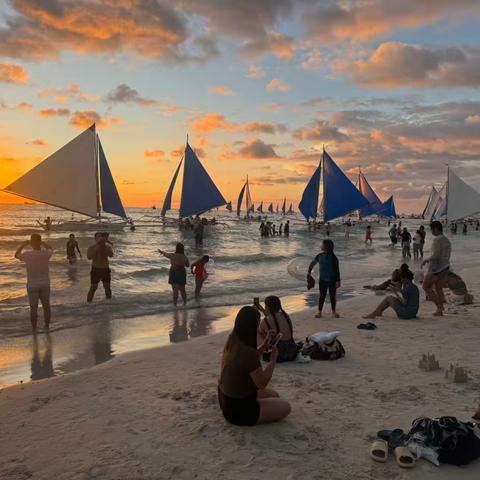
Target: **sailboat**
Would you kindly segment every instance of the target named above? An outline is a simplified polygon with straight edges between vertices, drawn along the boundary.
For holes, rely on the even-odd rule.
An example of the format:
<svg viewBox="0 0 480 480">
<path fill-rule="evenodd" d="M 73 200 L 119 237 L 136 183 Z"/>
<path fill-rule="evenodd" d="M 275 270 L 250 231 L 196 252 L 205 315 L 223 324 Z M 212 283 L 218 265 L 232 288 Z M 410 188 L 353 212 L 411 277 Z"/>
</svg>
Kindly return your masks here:
<svg viewBox="0 0 480 480">
<path fill-rule="evenodd" d="M 293 205 L 291 202 L 288 210 L 287 213 L 288 214 L 292 214 L 294 213 L 293 209 Z"/>
<path fill-rule="evenodd" d="M 257 208 L 256 211 L 259 213 L 263 213 L 263 200 Z"/>
<path fill-rule="evenodd" d="M 286 213 L 286 199 L 285 197 L 283 202 L 282 209 L 282 214 L 285 215 Z"/>
<path fill-rule="evenodd" d="M 270 203 L 269 207 L 268 208 L 268 212 L 272 214 L 274 213 L 273 207 L 273 203 Z"/>
<path fill-rule="evenodd" d="M 444 218 L 450 221 L 456 221 L 480 213 L 480 193 L 473 188 L 456 175 L 450 167 L 447 171 L 446 193 L 445 197 L 434 214 L 434 219 Z"/>
<path fill-rule="evenodd" d="M 374 191 L 367 180 L 363 173 L 359 169 L 358 188 L 361 194 L 368 200 L 369 204 L 363 208 L 359 209 L 359 218 L 364 218 L 368 216 L 375 215 L 381 215 L 385 209 L 383 202 L 379 198 Z"/>
<path fill-rule="evenodd" d="M 86 220 L 53 221 L 51 225 L 45 225 L 39 222 L 42 227 L 51 230 L 93 230 L 104 229 L 113 230 L 122 229 L 126 226 L 133 227 L 133 223 L 127 216 L 119 195 L 101 143 L 96 131 L 95 123 L 4 189 L 2 191 L 86 216 Z M 117 220 L 102 216 L 102 213 L 108 213 L 121 218 Z"/>
<path fill-rule="evenodd" d="M 280 212 L 279 211 L 279 206 L 277 202 L 276 209 L 276 213 Z"/>
<path fill-rule="evenodd" d="M 201 163 L 198 157 L 189 144 L 187 138 L 184 154 L 175 172 L 167 192 L 161 212 L 163 218 L 167 211 L 171 209 L 171 201 L 172 195 L 182 163 L 184 167 L 180 207 L 179 212 L 179 218 L 183 218 L 192 216 L 202 214 L 210 210 L 228 204 L 223 196 Z"/>
<path fill-rule="evenodd" d="M 230 212 L 232 212 L 232 203 L 233 202 L 229 201 L 226 206 L 226 210 Z"/>
<path fill-rule="evenodd" d="M 318 214 L 318 207 L 320 183 L 322 176 L 323 184 L 323 197 L 322 201 L 323 215 L 324 223 L 343 216 L 367 206 L 369 202 L 360 192 L 324 149 L 320 162 L 308 183 L 303 193 L 299 208 L 301 212 L 307 220 L 311 219 L 315 219 Z M 321 173 L 323 169 L 323 178 Z"/>
<path fill-rule="evenodd" d="M 245 198 L 245 209 L 247 213 L 247 215 L 251 212 L 253 204 L 252 203 L 249 185 L 248 177 L 248 175 L 245 183 L 240 192 L 237 202 L 237 216 L 241 215 L 240 214 L 244 198 Z"/>
<path fill-rule="evenodd" d="M 384 209 L 382 211 L 381 215 L 385 217 L 396 218 L 397 218 L 397 216 L 393 195 L 386 200 L 383 204 Z"/>
</svg>

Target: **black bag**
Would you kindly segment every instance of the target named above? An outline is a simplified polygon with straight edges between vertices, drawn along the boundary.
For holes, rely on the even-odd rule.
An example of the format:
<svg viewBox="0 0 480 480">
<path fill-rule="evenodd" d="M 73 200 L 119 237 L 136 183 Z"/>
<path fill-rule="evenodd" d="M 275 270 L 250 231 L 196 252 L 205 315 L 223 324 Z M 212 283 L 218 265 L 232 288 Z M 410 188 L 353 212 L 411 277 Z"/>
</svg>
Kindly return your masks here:
<svg viewBox="0 0 480 480">
<path fill-rule="evenodd" d="M 345 357 L 345 350 L 341 342 L 336 337 L 332 342 L 328 343 L 319 344 L 315 342 L 302 350 L 302 355 L 307 355 L 316 360 L 336 360 Z"/>
</svg>

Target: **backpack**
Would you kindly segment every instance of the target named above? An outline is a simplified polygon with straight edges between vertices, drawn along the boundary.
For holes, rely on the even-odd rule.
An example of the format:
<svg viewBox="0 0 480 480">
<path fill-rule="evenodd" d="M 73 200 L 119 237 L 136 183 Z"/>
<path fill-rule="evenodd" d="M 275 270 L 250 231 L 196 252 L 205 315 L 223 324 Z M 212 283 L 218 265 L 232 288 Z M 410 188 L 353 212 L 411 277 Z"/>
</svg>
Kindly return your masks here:
<svg viewBox="0 0 480 480">
<path fill-rule="evenodd" d="M 333 339 L 331 342 L 319 344 L 319 343 L 307 339 L 301 352 L 303 355 L 307 355 L 311 358 L 317 360 L 336 360 L 345 356 L 345 350 L 342 344 L 338 338 Z"/>
</svg>

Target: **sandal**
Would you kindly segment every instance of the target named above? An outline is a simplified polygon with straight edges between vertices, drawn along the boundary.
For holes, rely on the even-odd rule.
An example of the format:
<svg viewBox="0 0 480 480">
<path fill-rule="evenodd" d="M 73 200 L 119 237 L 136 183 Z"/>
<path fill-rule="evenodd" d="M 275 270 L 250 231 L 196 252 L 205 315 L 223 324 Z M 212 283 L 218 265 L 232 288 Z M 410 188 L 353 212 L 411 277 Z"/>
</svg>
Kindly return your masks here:
<svg viewBox="0 0 480 480">
<path fill-rule="evenodd" d="M 413 455 L 407 447 L 402 446 L 395 448 L 394 452 L 396 461 L 399 466 L 403 468 L 412 468 L 415 466 L 416 460 L 415 456 Z"/>
<path fill-rule="evenodd" d="M 381 439 L 376 439 L 373 443 L 370 449 L 370 455 L 373 460 L 378 462 L 385 463 L 388 458 L 388 445 L 386 441 Z"/>
</svg>

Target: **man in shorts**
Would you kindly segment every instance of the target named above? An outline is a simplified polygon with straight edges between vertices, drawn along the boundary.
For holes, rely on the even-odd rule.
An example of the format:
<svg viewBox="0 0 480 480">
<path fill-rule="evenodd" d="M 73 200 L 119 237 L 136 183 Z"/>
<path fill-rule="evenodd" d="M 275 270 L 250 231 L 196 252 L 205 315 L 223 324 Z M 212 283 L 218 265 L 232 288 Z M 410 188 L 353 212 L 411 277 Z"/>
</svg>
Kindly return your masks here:
<svg viewBox="0 0 480 480">
<path fill-rule="evenodd" d="M 434 238 L 432 242 L 432 255 L 421 263 L 422 267 L 428 263 L 429 265 L 429 271 L 425 277 L 423 283 L 423 288 L 427 295 L 427 298 L 435 303 L 437 309 L 433 316 L 443 316 L 443 295 L 441 283 L 449 271 L 450 267 L 451 245 L 450 241 L 443 235 L 443 227 L 441 222 L 434 220 L 431 224 L 431 231 Z"/>
<path fill-rule="evenodd" d="M 27 272 L 27 290 L 30 307 L 30 315 L 32 331 L 36 335 L 37 329 L 38 307 L 39 301 L 41 302 L 44 316 L 45 329 L 49 329 L 51 317 L 50 300 L 50 291 L 49 262 L 53 252 L 51 247 L 43 241 L 39 234 L 32 234 L 29 240 L 22 243 L 17 249 L 14 257 L 25 263 Z M 31 250 L 23 251 L 26 246 L 31 246 Z"/>
<path fill-rule="evenodd" d="M 108 240 L 108 234 L 97 232 L 95 235 L 95 244 L 89 247 L 87 251 L 87 258 L 92 261 L 92 265 L 90 277 L 91 279 L 91 285 L 87 297 L 87 302 L 91 303 L 100 281 L 103 283 L 106 298 L 109 299 L 112 297 L 111 288 L 111 274 L 109 266 L 109 257 L 113 257 L 113 251 L 111 243 Z"/>
</svg>

